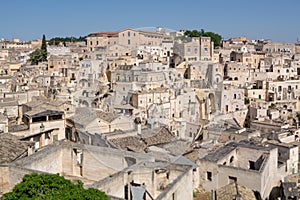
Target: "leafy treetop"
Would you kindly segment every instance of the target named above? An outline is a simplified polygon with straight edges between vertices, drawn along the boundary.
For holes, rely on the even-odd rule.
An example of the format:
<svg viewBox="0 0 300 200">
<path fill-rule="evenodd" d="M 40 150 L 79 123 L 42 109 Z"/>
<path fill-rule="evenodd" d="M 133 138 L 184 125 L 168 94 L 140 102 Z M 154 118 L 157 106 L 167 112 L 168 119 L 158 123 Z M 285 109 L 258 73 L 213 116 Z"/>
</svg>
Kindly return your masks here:
<svg viewBox="0 0 300 200">
<path fill-rule="evenodd" d="M 195 30 L 191 30 L 193 31 L 189 30 L 185 31 L 184 35 L 190 37 L 210 37 L 213 42 L 214 42 L 214 46 L 217 47 L 217 46 L 221 46 L 221 44 L 222 36 L 216 33 L 212 32 L 205 32 L 204 29 L 199 30 L 201 31 Z"/>
<path fill-rule="evenodd" d="M 47 61 L 47 48 L 46 39 L 45 35 L 43 35 L 42 40 L 41 51 L 42 55 L 40 56 L 42 56 L 41 60 L 44 62 L 45 61 Z"/>
<path fill-rule="evenodd" d="M 49 199 L 72 200 L 109 200 L 105 193 L 99 190 L 91 188 L 87 189 L 83 189 L 83 183 L 79 180 L 77 184 L 73 184 L 70 180 L 67 180 L 63 177 L 56 174 L 38 174 L 34 173 L 32 174 L 28 174 L 24 176 L 22 182 L 18 184 L 14 187 L 13 191 L 8 193 L 4 194 L 4 200 L 34 199 L 43 200 Z"/>
<path fill-rule="evenodd" d="M 86 42 L 86 38 L 81 36 L 79 38 L 73 37 L 66 37 L 64 38 L 60 37 L 56 37 L 49 40 L 48 43 L 50 45 L 59 45 L 60 43 L 64 44 L 65 47 L 66 42 Z"/>
<path fill-rule="evenodd" d="M 43 35 L 41 48 L 37 49 L 30 54 L 30 59 L 31 63 L 36 65 L 41 62 L 46 62 L 47 60 L 47 54 L 48 56 L 47 49 L 46 39 L 45 35 Z"/>
</svg>

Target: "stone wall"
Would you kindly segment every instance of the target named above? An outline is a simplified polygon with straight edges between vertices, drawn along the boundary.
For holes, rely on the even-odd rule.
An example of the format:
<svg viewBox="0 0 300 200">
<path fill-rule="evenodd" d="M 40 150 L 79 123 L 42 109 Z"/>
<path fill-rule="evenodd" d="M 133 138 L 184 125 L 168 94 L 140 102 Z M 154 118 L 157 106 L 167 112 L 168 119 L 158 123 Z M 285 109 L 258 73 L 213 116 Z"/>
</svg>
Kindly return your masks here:
<svg viewBox="0 0 300 200">
<path fill-rule="evenodd" d="M 169 200 L 178 199 L 192 200 L 193 198 L 193 192 L 192 173 L 192 169 L 191 167 L 188 171 L 180 175 L 170 184 L 165 189 L 156 199 L 157 200 Z"/>
<path fill-rule="evenodd" d="M 0 198 L 2 193 L 3 194 L 11 191 L 14 187 L 14 186 L 22 181 L 24 175 L 34 173 L 44 173 L 39 171 L 34 170 L 26 169 L 19 167 L 14 166 L 0 165 Z"/>
<path fill-rule="evenodd" d="M 255 191 L 261 191 L 261 174 L 257 171 L 251 170 L 247 170 L 239 168 L 226 166 L 220 166 L 218 170 L 219 171 L 218 178 L 218 186 L 219 188 L 229 184 L 229 176 L 231 177 L 235 177 L 237 181 L 238 184 L 245 186 Z"/>
<path fill-rule="evenodd" d="M 187 166 L 178 165 L 174 165 L 166 167 L 160 167 L 155 164 L 149 167 L 147 163 L 143 165 L 137 165 L 112 175 L 96 183 L 87 186 L 87 188 L 91 188 L 90 187 L 99 189 L 103 191 L 108 195 L 112 195 L 119 198 L 125 198 L 125 186 L 131 183 L 140 184 L 144 186 L 149 194 L 155 199 L 175 199 L 172 197 L 176 197 L 176 199 L 188 199 L 193 200 L 193 195 L 192 168 Z M 114 188 L 113 190 L 110 188 Z"/>
<path fill-rule="evenodd" d="M 80 178 L 88 179 L 94 181 L 98 181 L 105 178 L 109 178 L 116 173 L 131 165 L 142 162 L 154 162 L 154 158 L 153 156 L 124 151 L 110 148 L 106 148 L 94 146 L 84 145 L 63 141 L 60 141 L 43 148 L 31 155 L 11 163 L 12 168 L 0 166 L 0 190 L 7 192 L 13 188 L 17 183 L 21 181 L 22 177 L 26 174 L 34 172 L 43 173 L 50 173 L 54 174 L 58 173 L 62 175 L 74 176 Z M 121 178 L 113 181 L 114 187 L 108 187 L 113 188 L 112 195 L 115 196 L 114 192 L 118 191 L 123 194 L 124 178 L 120 177 Z M 117 187 L 115 183 L 119 183 L 123 186 Z M 190 180 L 192 181 L 192 176 Z"/>
<path fill-rule="evenodd" d="M 124 198 L 124 193 L 125 186 L 127 182 L 127 175 L 122 172 L 118 172 L 112 176 L 110 176 L 100 181 L 95 183 L 95 184 L 85 186 L 88 188 L 96 188 L 104 192 L 108 195 L 112 195 L 119 198 Z"/>
<path fill-rule="evenodd" d="M 62 151 L 60 147 L 56 145 L 53 145 L 49 148 L 45 148 L 31 155 L 20 160 L 14 162 L 13 164 L 28 169 L 36 170 L 45 172 L 50 173 L 62 173 L 62 160 L 63 156 L 62 155 Z"/>
</svg>

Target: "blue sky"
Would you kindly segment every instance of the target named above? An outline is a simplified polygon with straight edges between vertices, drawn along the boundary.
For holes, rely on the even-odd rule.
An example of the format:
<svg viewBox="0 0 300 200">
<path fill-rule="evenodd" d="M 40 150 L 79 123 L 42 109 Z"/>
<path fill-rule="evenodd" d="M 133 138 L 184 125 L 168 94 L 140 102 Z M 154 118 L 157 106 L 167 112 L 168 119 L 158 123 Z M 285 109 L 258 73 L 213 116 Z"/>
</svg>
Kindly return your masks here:
<svg viewBox="0 0 300 200">
<path fill-rule="evenodd" d="M 250 39 L 271 39 L 275 41 L 279 41 L 296 42 L 297 38 L 300 38 L 300 1 L 298 0 L 226 0 L 185 0 L 183 1 L 177 0 L 86 0 L 1 0 L 0 5 L 0 20 L 1 18 L 0 38 L 12 39 L 13 38 L 19 38 L 22 40 L 29 40 L 41 38 L 44 33 L 48 39 L 57 36 L 84 36 L 92 32 L 105 31 L 116 31 L 128 27 L 135 28 L 160 26 L 175 30 L 186 29 L 202 29 L 219 33 L 226 39 L 232 37 L 245 36 Z"/>
</svg>

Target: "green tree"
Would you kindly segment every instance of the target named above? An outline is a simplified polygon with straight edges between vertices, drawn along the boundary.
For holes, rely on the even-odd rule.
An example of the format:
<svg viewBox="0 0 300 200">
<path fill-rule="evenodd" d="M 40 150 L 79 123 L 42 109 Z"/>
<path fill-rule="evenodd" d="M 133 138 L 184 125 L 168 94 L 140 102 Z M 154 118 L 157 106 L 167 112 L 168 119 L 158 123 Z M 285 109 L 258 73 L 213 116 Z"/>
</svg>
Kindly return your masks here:
<svg viewBox="0 0 300 200">
<path fill-rule="evenodd" d="M 200 36 L 206 37 L 210 37 L 212 42 L 214 42 L 214 46 L 217 47 L 217 46 L 221 46 L 221 44 L 222 36 L 216 33 L 212 32 L 205 32 L 204 29 L 199 30 L 201 31 L 194 30 L 190 31 L 190 30 L 185 31 L 184 35 L 190 37 L 202 37 Z"/>
<path fill-rule="evenodd" d="M 244 104 L 246 105 L 250 104 L 250 99 L 246 98 L 244 98 Z"/>
<path fill-rule="evenodd" d="M 66 38 L 57 37 L 50 39 L 48 42 L 49 45 L 59 45 L 61 43 L 65 45 L 68 42 L 86 42 L 86 38 L 81 36 L 78 38 L 72 36 L 70 37 L 64 37 Z"/>
<path fill-rule="evenodd" d="M 45 35 L 43 35 L 41 48 L 39 49 L 37 49 L 29 55 L 30 57 L 30 59 L 31 63 L 36 65 L 40 62 L 46 62 L 47 60 L 47 48 L 46 39 Z"/>
<path fill-rule="evenodd" d="M 30 174 L 24 176 L 22 182 L 18 184 L 14 187 L 13 191 L 8 193 L 4 194 L 4 200 L 34 199 L 39 200 L 53 199 L 68 200 L 109 200 L 105 193 L 93 188 L 85 189 L 83 187 L 83 183 L 79 180 L 77 184 L 73 184 L 70 180 L 67 180 L 63 177 L 56 174 L 38 174 L 34 173 Z"/>
<path fill-rule="evenodd" d="M 222 38 L 221 35 L 211 32 L 206 32 L 201 36 L 209 37 L 212 39 L 210 40 L 214 42 L 214 46 L 216 47 L 217 46 L 221 46 L 221 42 Z"/>
<path fill-rule="evenodd" d="M 42 62 L 42 53 L 41 49 L 37 49 L 28 56 L 30 56 L 30 60 L 32 64 L 36 65 L 40 62 Z"/>
<path fill-rule="evenodd" d="M 47 47 L 45 34 L 44 36 L 43 34 L 42 41 L 41 49 L 42 53 L 42 61 L 47 61 Z"/>
<path fill-rule="evenodd" d="M 300 123 L 300 113 L 297 113 L 296 116 L 298 119 Z"/>
<path fill-rule="evenodd" d="M 187 32 L 186 30 L 184 34 L 189 37 L 200 37 L 201 36 L 199 31 L 195 30 L 193 30 L 191 31 L 187 30 Z"/>
</svg>

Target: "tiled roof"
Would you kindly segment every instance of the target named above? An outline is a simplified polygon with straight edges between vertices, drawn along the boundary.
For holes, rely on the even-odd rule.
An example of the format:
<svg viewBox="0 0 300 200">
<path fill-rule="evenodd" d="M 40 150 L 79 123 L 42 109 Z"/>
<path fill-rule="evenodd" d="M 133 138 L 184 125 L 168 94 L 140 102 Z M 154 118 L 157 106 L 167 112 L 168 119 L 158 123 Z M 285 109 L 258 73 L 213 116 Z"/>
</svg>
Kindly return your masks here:
<svg viewBox="0 0 300 200">
<path fill-rule="evenodd" d="M 29 129 L 27 125 L 26 124 L 23 124 L 19 125 L 9 125 L 8 127 L 8 131 L 11 132 L 15 132 L 27 130 L 30 131 L 27 129 Z"/>
<path fill-rule="evenodd" d="M 204 159 L 212 162 L 216 162 L 221 159 L 223 158 L 231 152 L 235 150 L 237 147 L 238 146 L 237 143 L 233 142 L 230 143 L 225 145 L 217 149 L 216 150 L 216 151 L 211 152 L 207 154 L 204 158 Z"/>
<path fill-rule="evenodd" d="M 29 142 L 21 141 L 15 136 L 7 133 L 5 134 L 0 134 L 0 163 L 8 163 L 13 161 L 19 157 L 25 154 L 28 150 Z"/>
<path fill-rule="evenodd" d="M 115 119 L 116 119 L 116 116 L 112 113 L 105 112 L 98 110 L 96 112 L 97 117 L 110 123 L 111 122 Z"/>
<path fill-rule="evenodd" d="M 84 127 L 90 123 L 95 119 L 97 118 L 97 116 L 93 110 L 90 108 L 83 107 L 79 108 L 76 108 L 75 114 L 71 117 L 67 119 L 69 119 L 73 121 L 75 123 L 84 126 Z"/>
<path fill-rule="evenodd" d="M 188 151 L 190 147 L 191 142 L 183 140 L 177 140 L 173 141 L 169 143 L 161 145 L 158 145 L 162 148 L 170 152 L 171 154 L 176 155 L 181 155 Z"/>
<path fill-rule="evenodd" d="M 109 140 L 111 143 L 117 147 L 122 148 L 120 149 L 131 150 L 137 152 L 143 152 L 144 150 L 147 146 L 139 137 L 133 136 L 128 136 L 130 137 L 117 138 Z"/>
<path fill-rule="evenodd" d="M 167 128 L 163 127 L 157 133 L 147 137 L 142 138 L 143 140 L 147 145 L 148 146 L 163 144 L 171 142 L 175 139 L 175 137 Z"/>
<path fill-rule="evenodd" d="M 108 36 L 113 36 L 118 35 L 119 32 L 95 32 L 97 33 L 92 33 L 87 36 L 88 37 L 93 37 Z"/>
<path fill-rule="evenodd" d="M 32 117 L 37 117 L 49 115 L 62 115 L 65 113 L 61 111 L 51 110 L 47 110 L 43 108 L 36 108 L 36 109 L 26 112 L 25 115 Z"/>
<path fill-rule="evenodd" d="M 253 191 L 250 189 L 246 187 L 239 185 L 235 183 L 231 183 L 217 190 L 217 197 L 218 199 L 227 200 L 237 199 L 237 195 L 238 195 L 242 198 L 239 199 L 252 200 L 256 200 L 256 198 Z"/>
<path fill-rule="evenodd" d="M 168 129 L 163 127 L 164 128 L 159 129 L 159 131 L 146 137 L 141 138 L 137 136 L 131 136 L 118 138 L 110 139 L 109 140 L 113 145 L 119 148 L 127 150 L 131 150 L 137 152 L 143 152 L 147 147 L 157 145 L 169 143 L 173 141 L 174 141 L 175 137 L 173 135 Z"/>
</svg>

